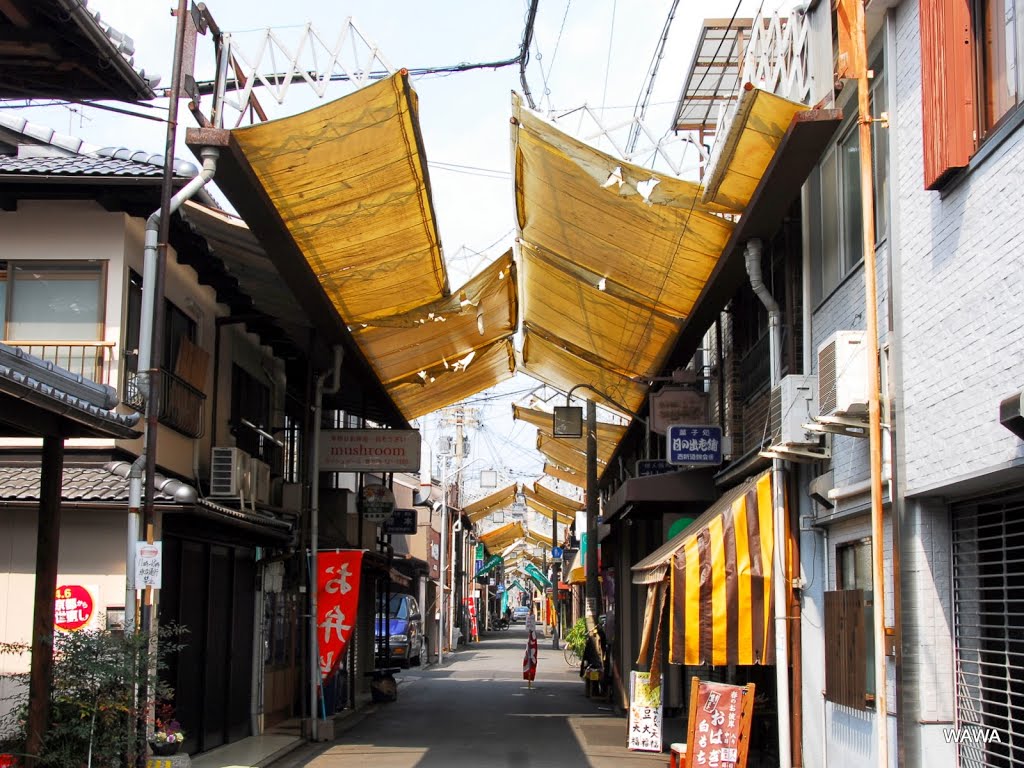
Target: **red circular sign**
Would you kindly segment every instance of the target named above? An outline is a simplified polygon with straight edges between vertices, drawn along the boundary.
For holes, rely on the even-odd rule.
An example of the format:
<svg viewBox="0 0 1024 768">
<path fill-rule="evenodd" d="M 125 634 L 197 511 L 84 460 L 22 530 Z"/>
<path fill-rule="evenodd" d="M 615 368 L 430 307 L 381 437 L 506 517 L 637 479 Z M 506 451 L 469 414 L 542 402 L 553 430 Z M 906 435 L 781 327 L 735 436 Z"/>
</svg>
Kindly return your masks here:
<svg viewBox="0 0 1024 768">
<path fill-rule="evenodd" d="M 58 586 L 56 591 L 54 623 L 57 629 L 71 631 L 82 629 L 91 621 L 95 608 L 92 596 L 85 587 L 77 585 Z"/>
</svg>

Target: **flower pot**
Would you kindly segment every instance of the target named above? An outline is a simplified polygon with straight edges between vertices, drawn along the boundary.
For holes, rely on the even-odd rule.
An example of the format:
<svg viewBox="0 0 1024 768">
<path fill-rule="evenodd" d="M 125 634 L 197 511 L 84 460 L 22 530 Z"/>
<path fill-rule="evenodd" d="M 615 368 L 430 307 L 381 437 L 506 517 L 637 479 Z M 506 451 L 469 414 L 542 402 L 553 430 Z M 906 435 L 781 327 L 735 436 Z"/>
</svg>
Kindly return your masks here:
<svg viewBox="0 0 1024 768">
<path fill-rule="evenodd" d="M 181 745 L 181 742 L 158 743 L 154 742 L 149 742 L 154 755 L 159 756 L 169 756 L 177 754 Z"/>
</svg>

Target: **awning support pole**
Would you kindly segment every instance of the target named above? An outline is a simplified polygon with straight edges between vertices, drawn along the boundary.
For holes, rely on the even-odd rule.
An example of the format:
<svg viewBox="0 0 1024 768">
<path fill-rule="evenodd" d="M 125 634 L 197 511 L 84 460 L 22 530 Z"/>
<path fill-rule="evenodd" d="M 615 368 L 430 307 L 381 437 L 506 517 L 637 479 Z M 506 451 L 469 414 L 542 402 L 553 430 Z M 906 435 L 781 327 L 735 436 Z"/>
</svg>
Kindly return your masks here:
<svg viewBox="0 0 1024 768">
<path fill-rule="evenodd" d="M 784 465 L 780 458 L 772 458 L 772 496 L 774 527 L 774 537 L 772 578 L 775 626 L 775 651 L 777 712 L 780 768 L 792 768 L 792 743 L 790 727 L 790 697 L 788 635 L 789 576 L 787 570 L 787 552 L 788 548 L 784 485 Z M 770 379 L 773 388 L 781 381 L 781 349 L 782 335 L 780 307 L 763 282 L 761 260 L 763 248 L 761 240 L 753 239 L 746 243 L 746 265 L 752 288 L 767 310 L 769 319 Z"/>
</svg>

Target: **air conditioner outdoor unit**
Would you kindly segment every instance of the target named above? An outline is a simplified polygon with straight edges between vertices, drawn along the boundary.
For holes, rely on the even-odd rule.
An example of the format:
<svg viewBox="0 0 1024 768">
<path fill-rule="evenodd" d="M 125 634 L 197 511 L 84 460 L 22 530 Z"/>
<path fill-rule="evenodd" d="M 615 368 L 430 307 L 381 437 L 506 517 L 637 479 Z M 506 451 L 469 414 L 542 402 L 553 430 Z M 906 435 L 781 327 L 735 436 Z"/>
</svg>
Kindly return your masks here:
<svg viewBox="0 0 1024 768">
<path fill-rule="evenodd" d="M 252 490 L 252 496 L 253 501 L 265 504 L 270 504 L 271 482 L 271 467 L 265 462 L 255 458 L 250 458 L 250 470 Z"/>
<path fill-rule="evenodd" d="M 818 348 L 818 404 L 820 417 L 866 421 L 868 414 L 868 396 L 869 390 L 866 335 L 864 331 L 838 331 Z"/>
<path fill-rule="evenodd" d="M 232 497 L 245 499 L 251 497 L 251 470 L 250 466 L 251 458 L 245 451 L 235 447 L 215 447 L 212 449 L 210 479 L 210 489 L 209 496 L 214 497 Z"/>
<path fill-rule="evenodd" d="M 782 378 L 779 384 L 772 389 L 770 404 L 770 424 L 773 445 L 817 445 L 820 441 L 818 435 L 803 427 L 817 416 L 817 377 L 812 375 L 789 375 Z"/>
</svg>

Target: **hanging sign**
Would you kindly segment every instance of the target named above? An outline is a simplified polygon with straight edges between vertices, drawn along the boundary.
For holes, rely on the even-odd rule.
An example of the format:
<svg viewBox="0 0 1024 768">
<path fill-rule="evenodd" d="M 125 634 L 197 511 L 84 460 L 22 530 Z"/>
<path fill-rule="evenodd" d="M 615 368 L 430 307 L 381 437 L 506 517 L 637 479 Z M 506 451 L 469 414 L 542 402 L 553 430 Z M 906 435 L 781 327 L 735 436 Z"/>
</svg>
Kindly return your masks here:
<svg viewBox="0 0 1024 768">
<path fill-rule="evenodd" d="M 386 534 L 394 534 L 411 535 L 417 533 L 417 509 L 409 509 L 401 508 L 395 510 L 390 519 L 385 521 L 383 525 L 383 532 Z"/>
<path fill-rule="evenodd" d="M 361 496 L 363 520 L 374 523 L 382 523 L 391 519 L 395 509 L 395 497 L 391 490 L 381 485 L 365 485 Z"/>
<path fill-rule="evenodd" d="M 641 751 L 662 752 L 662 698 L 660 681 L 653 687 L 650 682 L 650 673 L 644 672 L 632 671 L 630 679 L 630 703 L 628 727 L 628 750 Z"/>
<path fill-rule="evenodd" d="M 718 465 L 722 463 L 722 431 L 719 426 L 703 425 L 673 425 L 668 427 L 667 442 L 667 458 L 670 463 L 676 465 Z"/>
<path fill-rule="evenodd" d="M 83 629 L 92 621 L 95 611 L 95 600 L 89 589 L 81 585 L 63 585 L 57 587 L 55 596 L 54 625 L 56 629 L 64 631 L 75 631 Z"/>
<path fill-rule="evenodd" d="M 322 678 L 326 678 L 340 663 L 344 650 L 356 624 L 363 550 L 341 550 L 318 553 L 317 638 L 318 655 Z"/>
<path fill-rule="evenodd" d="M 338 429 L 334 430 L 323 430 L 320 435 L 319 470 L 331 472 L 369 472 L 384 471 L 415 472 L 420 470 L 420 455 L 421 439 L 419 430 L 379 429 Z"/>
<path fill-rule="evenodd" d="M 664 435 L 670 425 L 682 423 L 702 423 L 708 419 L 707 397 L 704 393 L 690 389 L 666 387 L 649 395 L 651 431 Z"/>
<path fill-rule="evenodd" d="M 149 587 L 160 590 L 162 581 L 162 542 L 147 543 L 143 540 L 135 543 L 135 589 L 142 589 Z"/>
</svg>

